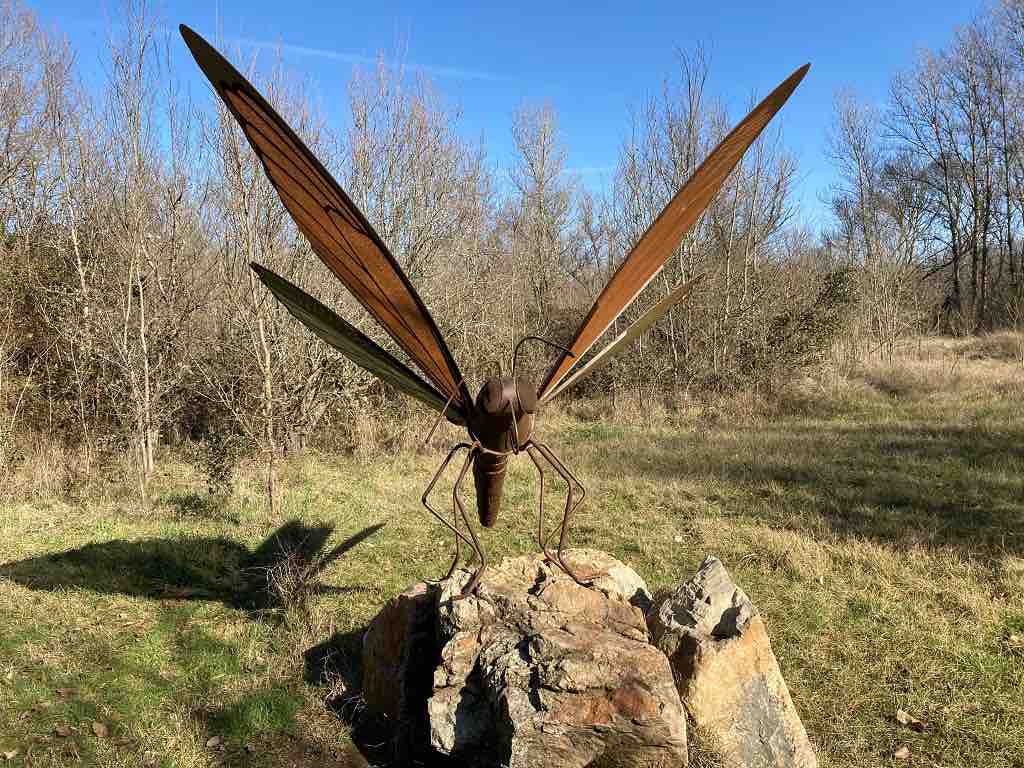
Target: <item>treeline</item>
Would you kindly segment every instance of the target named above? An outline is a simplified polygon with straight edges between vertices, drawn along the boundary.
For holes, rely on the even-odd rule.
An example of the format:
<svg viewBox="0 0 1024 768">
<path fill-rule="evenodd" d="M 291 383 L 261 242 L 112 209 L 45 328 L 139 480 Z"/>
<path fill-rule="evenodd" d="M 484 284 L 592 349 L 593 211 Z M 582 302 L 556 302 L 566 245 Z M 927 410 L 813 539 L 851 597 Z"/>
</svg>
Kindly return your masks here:
<svg viewBox="0 0 1024 768">
<path fill-rule="evenodd" d="M 848 92 L 838 95 L 829 145 L 842 181 L 830 196 L 836 224 L 823 240 L 843 261 L 861 266 L 865 273 L 864 308 L 873 331 L 887 346 L 922 322 L 922 312 L 931 326 L 950 333 L 979 333 L 1024 322 L 1024 252 L 1020 236 L 1024 223 L 1024 1 L 1006 0 L 955 32 L 948 48 L 922 52 L 914 66 L 892 78 L 887 105 L 878 108 Z M 920 278 L 930 281 L 941 302 L 919 304 Z"/>
<path fill-rule="evenodd" d="M 14 0 L 0 0 L 0 260 L 0 481 L 28 459 L 34 443 L 58 441 L 74 458 L 66 462 L 75 482 L 100 474 L 110 456 L 128 457 L 143 499 L 166 446 L 187 446 L 215 484 L 226 482 L 236 458 L 247 453 L 263 457 L 273 504 L 278 459 L 312 445 L 333 450 L 395 438 L 408 419 L 427 416 L 307 333 L 264 290 L 247 266 L 259 261 L 317 296 L 383 344 L 389 341 L 317 260 L 290 220 L 230 116 L 210 91 L 188 92 L 170 62 L 192 63 L 140 0 L 129 0 L 113 30 L 101 88 L 84 88 L 68 44 Z M 840 103 L 833 144 L 847 184 L 833 193 L 838 225 L 823 238 L 798 225 L 793 193 L 799 170 L 776 125 L 758 141 L 656 281 L 619 322 L 621 327 L 679 283 L 701 272 L 708 277 L 695 299 L 666 316 L 635 348 L 586 382 L 578 396 L 675 404 L 683 398 L 753 388 L 768 394 L 797 372 L 822 362 L 838 340 L 863 350 L 940 323 L 970 332 L 1009 321 L 1020 284 L 1021 160 L 1012 128 L 1024 113 L 1010 81 L 1020 76 L 1012 6 L 977 27 L 1001 45 L 1001 133 L 988 118 L 964 124 L 944 60 L 955 52 L 936 54 L 894 86 L 894 104 L 917 107 L 922 96 L 895 97 L 937 67 L 945 110 L 934 146 L 904 138 L 920 122 L 871 113 L 851 98 Z M 249 72 L 252 79 L 358 203 L 417 286 L 474 389 L 498 365 L 508 371 L 514 342 L 531 333 L 564 342 L 636 239 L 736 119 L 707 89 L 709 61 L 699 52 L 679 57 L 678 67 L 633 114 L 608 191 L 595 196 L 571 176 L 552 105 L 524 105 L 510 117 L 516 155 L 512 169 L 496 170 L 482 145 L 459 134 L 458 117 L 426 79 L 386 65 L 353 74 L 346 90 L 351 119 L 343 132 L 325 125 L 305 84 L 273 61 Z M 969 167 L 960 156 L 975 127 L 985 125 L 985 143 Z M 531 371 L 540 376 L 548 360 L 539 349 Z M 252 61 L 225 42 L 221 47 L 237 62 Z"/>
</svg>

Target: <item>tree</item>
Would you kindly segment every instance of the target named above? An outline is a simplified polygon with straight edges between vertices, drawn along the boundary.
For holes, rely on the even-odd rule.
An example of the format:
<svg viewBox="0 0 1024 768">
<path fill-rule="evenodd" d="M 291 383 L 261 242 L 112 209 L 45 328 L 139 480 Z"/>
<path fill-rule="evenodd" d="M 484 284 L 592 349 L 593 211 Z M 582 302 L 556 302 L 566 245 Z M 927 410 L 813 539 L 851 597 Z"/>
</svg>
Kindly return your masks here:
<svg viewBox="0 0 1024 768">
<path fill-rule="evenodd" d="M 795 160 L 782 148 L 780 132 L 762 135 L 724 185 L 704 216 L 682 242 L 675 257 L 621 320 L 625 323 L 674 287 L 701 272 L 708 275 L 708 288 L 669 315 L 646 341 L 639 342 L 635 368 L 629 373 L 639 381 L 648 381 L 653 388 L 679 392 L 697 381 L 721 387 L 737 385 L 750 374 L 752 349 L 758 345 L 768 316 L 777 297 L 775 276 L 781 237 L 792 214 L 791 191 L 796 172 Z M 619 261 L 727 132 L 730 122 L 722 106 L 711 101 L 705 91 L 711 65 L 700 48 L 693 55 L 680 55 L 678 80 L 666 79 L 659 96 L 649 99 L 634 120 L 630 135 L 619 155 L 614 192 L 618 252 L 613 261 Z"/>
<path fill-rule="evenodd" d="M 932 217 L 926 206 L 926 198 L 916 179 L 918 171 L 911 156 L 891 154 L 883 144 L 881 118 L 877 110 L 861 102 L 850 92 L 837 95 L 834 122 L 829 141 L 829 150 L 839 172 L 839 181 L 831 191 L 831 204 L 838 226 L 826 239 L 845 253 L 844 264 L 858 268 L 858 285 L 868 333 L 876 349 L 883 348 L 891 359 L 897 342 L 907 331 L 917 328 L 919 319 L 916 315 L 917 282 L 920 278 L 919 265 L 925 256 L 919 251 L 927 235 Z"/>
<path fill-rule="evenodd" d="M 520 336 L 531 334 L 549 336 L 554 328 L 560 302 L 558 294 L 567 277 L 566 265 L 571 261 L 574 244 L 572 237 L 574 188 L 566 175 L 566 151 L 559 134 L 557 114 L 549 103 L 536 107 L 523 105 L 513 114 L 512 135 L 517 155 L 510 174 L 515 196 L 511 202 L 513 248 L 512 281 L 519 291 L 517 305 L 523 308 Z"/>
<path fill-rule="evenodd" d="M 155 452 L 162 432 L 173 412 L 172 395 L 187 373 L 183 360 L 197 310 L 205 305 L 204 242 L 198 234 L 195 199 L 203 197 L 202 180 L 194 170 L 198 160 L 190 104 L 182 103 L 168 67 L 167 36 L 161 50 L 155 21 L 144 2 L 131 1 L 125 8 L 123 35 L 111 41 L 110 82 L 103 111 L 108 175 L 104 201 L 109 244 L 97 274 L 99 325 L 104 336 L 101 353 L 118 374 L 107 393 L 119 418 L 132 437 L 141 495 L 145 498 L 155 465 Z"/>
</svg>

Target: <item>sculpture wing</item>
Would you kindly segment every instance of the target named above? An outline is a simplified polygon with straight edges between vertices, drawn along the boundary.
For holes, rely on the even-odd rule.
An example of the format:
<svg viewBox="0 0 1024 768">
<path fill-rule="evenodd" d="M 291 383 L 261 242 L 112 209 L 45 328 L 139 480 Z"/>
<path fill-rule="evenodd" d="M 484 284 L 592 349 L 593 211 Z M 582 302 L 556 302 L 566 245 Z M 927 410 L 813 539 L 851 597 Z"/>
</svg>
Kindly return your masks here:
<svg viewBox="0 0 1024 768">
<path fill-rule="evenodd" d="M 691 229 L 746 151 L 797 87 L 809 68 L 809 63 L 797 70 L 750 112 L 711 153 L 650 226 L 612 277 L 592 307 L 568 348 L 576 357 L 561 352 L 547 373 L 538 392 L 540 399 L 547 399 L 573 366 L 575 360 L 579 360 L 658 273 L 686 233 Z"/>
<path fill-rule="evenodd" d="M 548 392 L 540 401 L 547 402 L 576 383 L 587 375 L 599 369 L 646 331 L 670 309 L 687 298 L 695 285 L 703 279 L 704 275 L 699 275 L 681 285 L 653 306 L 608 345 L 593 357 L 584 365 L 562 380 L 560 384 Z"/>
<path fill-rule="evenodd" d="M 325 263 L 418 366 L 439 392 L 461 411 L 471 407 L 471 398 L 456 364 L 429 312 L 390 252 L 354 203 L 293 131 L 259 93 L 223 56 L 192 30 L 182 24 L 180 31 L 198 64 L 237 121 L 291 216 L 320 259 Z"/>
<path fill-rule="evenodd" d="M 251 266 L 263 283 L 293 316 L 319 337 L 358 365 L 404 393 L 419 400 L 439 412 L 446 412 L 447 398 L 386 351 L 320 302 L 287 280 L 254 262 Z M 447 406 L 447 416 L 464 423 L 465 415 L 462 409 L 453 403 Z"/>
</svg>

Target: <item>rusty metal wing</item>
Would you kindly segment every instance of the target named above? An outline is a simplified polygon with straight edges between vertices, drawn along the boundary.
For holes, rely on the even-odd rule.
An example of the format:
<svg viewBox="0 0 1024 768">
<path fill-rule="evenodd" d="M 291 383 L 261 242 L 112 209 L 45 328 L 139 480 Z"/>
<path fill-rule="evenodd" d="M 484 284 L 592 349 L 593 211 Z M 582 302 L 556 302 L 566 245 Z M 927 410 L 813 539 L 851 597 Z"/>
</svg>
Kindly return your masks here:
<svg viewBox="0 0 1024 768">
<path fill-rule="evenodd" d="M 447 398 L 423 380 L 406 366 L 327 307 L 292 283 L 256 263 L 250 265 L 261 281 L 286 308 L 298 320 L 320 338 L 358 365 L 404 393 L 424 403 L 439 412 L 445 412 Z M 447 414 L 464 421 L 465 413 L 453 404 L 447 407 Z"/>
<path fill-rule="evenodd" d="M 797 87 L 809 68 L 809 63 L 795 71 L 747 115 L 711 153 L 645 232 L 605 287 L 576 333 L 574 340 L 568 348 L 576 357 L 562 352 L 548 371 L 538 392 L 540 399 L 548 399 L 575 363 L 582 357 L 657 274 L 685 235 L 697 221 L 746 151 Z"/>
<path fill-rule="evenodd" d="M 617 354 L 625 349 L 673 307 L 687 298 L 695 286 L 703 279 L 704 275 L 700 275 L 682 284 L 649 309 L 622 333 L 581 367 L 575 370 L 556 387 L 543 397 L 542 402 L 547 402 L 580 381 L 583 377 L 598 370 L 606 364 Z"/>
<path fill-rule="evenodd" d="M 433 319 L 400 266 L 359 209 L 319 161 L 255 88 L 217 51 L 188 27 L 181 25 L 180 32 L 198 64 L 240 126 L 297 227 L 309 241 L 314 251 L 418 366 L 439 392 L 461 411 L 471 407 L 471 398 L 456 364 Z"/>
</svg>

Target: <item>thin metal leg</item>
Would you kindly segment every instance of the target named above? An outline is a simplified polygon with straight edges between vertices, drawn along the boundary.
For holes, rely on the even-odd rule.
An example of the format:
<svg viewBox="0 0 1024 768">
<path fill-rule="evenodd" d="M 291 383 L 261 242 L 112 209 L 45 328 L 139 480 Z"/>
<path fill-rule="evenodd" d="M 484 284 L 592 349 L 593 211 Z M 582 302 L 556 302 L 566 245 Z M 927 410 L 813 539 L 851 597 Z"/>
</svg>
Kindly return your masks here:
<svg viewBox="0 0 1024 768">
<path fill-rule="evenodd" d="M 462 507 L 460 498 L 461 486 L 468 469 L 471 465 L 477 450 L 475 446 L 469 450 L 453 488 L 452 499 L 452 515 L 454 528 L 459 528 L 459 511 Z M 463 510 L 463 517 L 475 545 L 471 547 L 470 557 L 466 565 L 472 564 L 476 560 L 479 549 L 479 544 Z M 456 552 L 451 566 L 444 580 L 449 579 L 457 568 L 459 560 L 459 541 L 456 539 Z"/>
<path fill-rule="evenodd" d="M 479 581 L 482 576 L 487 564 L 485 553 L 473 529 L 472 523 L 460 497 L 462 483 L 478 449 L 475 445 L 470 451 L 453 488 L 453 500 L 461 514 L 467 530 L 472 538 L 472 547 L 476 556 L 480 557 L 480 566 L 474 573 L 460 595 L 453 599 L 462 599 L 473 593 L 477 586 Z"/>
<path fill-rule="evenodd" d="M 547 549 L 547 536 L 544 530 L 544 493 L 545 475 L 540 463 L 534 454 L 534 450 L 536 450 L 532 444 L 528 443 L 525 449 L 529 457 L 538 471 L 539 477 L 538 523 L 537 530 L 537 539 L 538 545 L 544 554 L 547 560 L 551 562 L 556 562 L 556 557 Z"/>
<path fill-rule="evenodd" d="M 579 577 L 564 561 L 563 554 L 569 524 L 575 512 L 582 503 L 586 495 L 586 489 L 579 480 L 565 466 L 553 451 L 545 443 L 531 442 L 567 484 L 568 488 L 565 509 L 560 527 L 559 542 L 554 561 L 559 567 L 577 583 L 583 586 L 588 586 L 587 582 Z M 574 484 L 579 488 L 580 494 L 579 498 L 574 501 Z M 545 554 L 550 558 L 545 546 Z"/>
<path fill-rule="evenodd" d="M 460 555 L 460 540 L 472 548 L 475 544 L 458 529 L 458 517 L 454 503 L 453 506 L 453 524 L 449 522 L 430 506 L 428 499 L 429 495 L 450 462 L 457 452 L 463 449 L 469 450 L 460 478 L 464 475 L 472 456 L 474 447 L 470 444 L 460 443 L 452 449 L 441 464 L 423 493 L 420 501 L 428 511 L 455 534 L 455 553 L 453 562 L 447 573 L 441 580 L 446 580 L 450 578 L 457 566 Z"/>
</svg>

